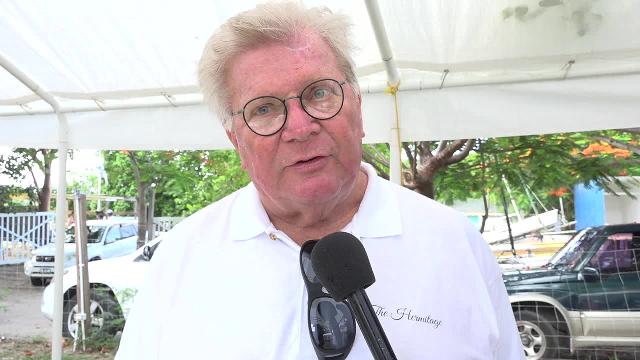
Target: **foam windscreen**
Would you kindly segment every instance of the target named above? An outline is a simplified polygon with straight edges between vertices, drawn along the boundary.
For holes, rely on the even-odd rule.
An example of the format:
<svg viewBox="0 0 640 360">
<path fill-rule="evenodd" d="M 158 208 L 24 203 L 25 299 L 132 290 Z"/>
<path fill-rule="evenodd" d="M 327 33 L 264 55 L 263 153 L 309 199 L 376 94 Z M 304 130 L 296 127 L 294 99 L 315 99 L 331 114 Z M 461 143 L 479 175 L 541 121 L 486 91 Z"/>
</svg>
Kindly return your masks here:
<svg viewBox="0 0 640 360">
<path fill-rule="evenodd" d="M 312 250 L 311 257 L 312 265 L 315 272 L 321 283 L 333 298 L 338 301 L 342 301 L 357 290 L 366 288 L 375 282 L 375 277 L 365 250 L 361 242 L 354 236 L 348 233 L 342 232 L 337 232 L 326 236 L 319 241 Z"/>
</svg>

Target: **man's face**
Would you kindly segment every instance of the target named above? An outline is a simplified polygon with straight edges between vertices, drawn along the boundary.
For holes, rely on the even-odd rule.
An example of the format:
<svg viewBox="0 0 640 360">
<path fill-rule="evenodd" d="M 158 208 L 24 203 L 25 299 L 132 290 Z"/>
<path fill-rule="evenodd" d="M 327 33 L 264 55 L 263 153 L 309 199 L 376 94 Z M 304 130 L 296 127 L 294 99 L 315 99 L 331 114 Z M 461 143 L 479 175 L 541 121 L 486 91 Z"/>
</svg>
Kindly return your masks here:
<svg viewBox="0 0 640 360">
<path fill-rule="evenodd" d="M 298 99 L 286 100 L 288 113 L 285 126 L 277 133 L 267 137 L 256 135 L 247 127 L 241 114 L 233 117 L 233 130 L 227 134 L 240 155 L 243 166 L 248 172 L 264 201 L 285 211 L 306 204 L 312 204 L 346 196 L 353 189 L 361 158 L 361 140 L 364 135 L 361 116 L 360 99 L 349 84 L 344 84 L 344 105 L 336 116 L 327 120 L 316 120 L 304 112 Z M 230 66 L 226 80 L 229 89 L 232 111 L 241 110 L 247 101 L 260 96 L 274 96 L 282 99 L 299 95 L 303 88 L 314 81 L 329 78 L 342 82 L 346 78 L 338 69 L 335 57 L 326 43 L 316 35 L 306 34 L 286 43 L 270 43 L 243 53 L 236 57 Z"/>
</svg>

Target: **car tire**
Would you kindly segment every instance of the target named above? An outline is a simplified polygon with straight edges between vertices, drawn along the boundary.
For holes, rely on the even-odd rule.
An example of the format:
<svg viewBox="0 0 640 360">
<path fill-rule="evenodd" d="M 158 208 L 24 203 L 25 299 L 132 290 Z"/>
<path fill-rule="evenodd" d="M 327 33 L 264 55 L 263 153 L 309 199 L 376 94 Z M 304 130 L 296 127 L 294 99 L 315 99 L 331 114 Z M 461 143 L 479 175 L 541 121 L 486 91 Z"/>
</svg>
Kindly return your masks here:
<svg viewBox="0 0 640 360">
<path fill-rule="evenodd" d="M 124 319 L 121 308 L 110 289 L 102 288 L 92 288 L 90 298 L 90 306 L 92 318 L 91 323 L 91 335 L 104 334 L 114 335 L 124 327 Z M 65 297 L 64 305 L 63 324 L 63 336 L 67 337 L 74 338 L 76 325 L 74 321 L 74 317 L 77 310 L 77 295 L 75 294 L 69 298 Z"/>
<path fill-rule="evenodd" d="M 44 278 L 34 277 L 30 277 L 30 279 L 32 286 L 44 286 L 46 283 L 46 279 Z"/>
<path fill-rule="evenodd" d="M 541 312 L 525 310 L 519 310 L 514 312 L 518 330 L 524 349 L 525 356 L 527 360 L 547 359 L 552 359 L 557 358 L 559 351 L 559 333 L 553 325 L 554 321 L 546 314 Z"/>
</svg>

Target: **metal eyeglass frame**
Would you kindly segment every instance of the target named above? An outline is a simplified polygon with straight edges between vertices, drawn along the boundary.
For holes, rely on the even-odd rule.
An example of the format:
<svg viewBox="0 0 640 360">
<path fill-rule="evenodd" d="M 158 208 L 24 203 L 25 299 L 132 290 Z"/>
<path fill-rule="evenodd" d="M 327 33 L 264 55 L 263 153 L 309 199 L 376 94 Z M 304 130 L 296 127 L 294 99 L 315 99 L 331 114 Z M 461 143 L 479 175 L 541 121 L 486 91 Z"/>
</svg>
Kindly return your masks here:
<svg viewBox="0 0 640 360">
<path fill-rule="evenodd" d="M 288 115 L 288 110 L 286 105 L 286 101 L 297 98 L 303 111 L 311 117 L 317 120 L 327 120 L 332 118 L 339 114 L 344 104 L 344 92 L 343 85 L 348 82 L 345 80 L 340 82 L 334 79 L 328 78 L 322 78 L 324 79 L 315 80 L 304 87 L 298 96 L 293 96 L 282 99 L 274 96 L 265 95 L 250 99 L 245 104 L 242 109 L 235 112 L 231 112 L 231 116 L 235 116 L 241 114 L 243 115 L 243 119 L 248 128 L 257 135 L 262 136 L 270 136 L 279 132 L 286 124 Z M 308 88 L 317 83 L 323 81 L 328 81 L 326 80 L 332 81 L 338 84 L 340 88 L 342 97 L 340 106 L 334 115 L 324 118 L 319 118 L 310 114 L 306 108 L 302 101 L 302 95 Z M 249 124 L 245 115 L 245 109 L 251 102 L 262 98 L 271 98 L 279 100 L 283 105 L 285 118 L 281 126 L 271 133 L 267 134 L 262 134 L 255 131 Z"/>
</svg>

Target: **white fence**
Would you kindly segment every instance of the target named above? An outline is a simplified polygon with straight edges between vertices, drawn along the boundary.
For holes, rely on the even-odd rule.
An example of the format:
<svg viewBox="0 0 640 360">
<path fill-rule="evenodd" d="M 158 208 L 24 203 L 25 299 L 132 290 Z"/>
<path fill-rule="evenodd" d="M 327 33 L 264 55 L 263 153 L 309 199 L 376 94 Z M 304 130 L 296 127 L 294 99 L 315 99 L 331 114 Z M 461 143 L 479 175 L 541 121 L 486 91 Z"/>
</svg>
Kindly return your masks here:
<svg viewBox="0 0 640 360">
<path fill-rule="evenodd" d="M 14 260 L 29 258 L 31 250 L 45 245 L 53 241 L 54 233 L 54 219 L 55 217 L 53 212 L 39 212 L 35 213 L 24 213 L 0 214 L 0 262 Z"/>
<path fill-rule="evenodd" d="M 154 226 L 155 224 L 154 231 L 157 232 L 166 232 L 170 230 L 172 228 L 179 222 L 185 218 L 183 217 L 155 217 L 154 220 Z"/>
<path fill-rule="evenodd" d="M 50 243 L 54 241 L 55 235 L 55 212 L 38 212 L 36 213 L 24 213 L 0 214 L 0 264 L 7 263 L 19 262 L 30 257 L 32 250 Z M 154 220 L 154 231 L 157 233 L 169 231 L 174 226 L 184 218 L 180 217 L 156 217 Z"/>
</svg>

